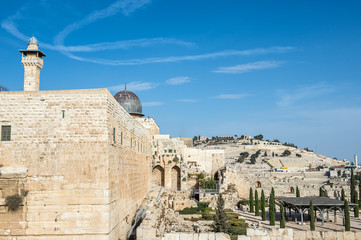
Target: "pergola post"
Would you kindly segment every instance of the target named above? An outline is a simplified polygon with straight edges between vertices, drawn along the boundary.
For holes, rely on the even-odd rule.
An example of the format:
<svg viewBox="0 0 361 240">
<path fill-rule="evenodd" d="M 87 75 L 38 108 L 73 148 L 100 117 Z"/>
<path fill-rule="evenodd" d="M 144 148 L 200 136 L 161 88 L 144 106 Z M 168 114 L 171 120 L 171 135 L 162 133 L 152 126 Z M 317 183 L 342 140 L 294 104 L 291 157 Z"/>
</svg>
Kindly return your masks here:
<svg viewBox="0 0 361 240">
<path fill-rule="evenodd" d="M 337 214 L 336 213 L 337 209 L 335 207 L 334 212 L 334 223 L 337 223 Z"/>
<path fill-rule="evenodd" d="M 345 215 L 343 210 L 341 208 L 340 212 L 341 210 L 343 221 L 343 226 L 345 226 Z"/>
<path fill-rule="evenodd" d="M 300 210 L 301 218 L 301 225 L 305 224 L 304 223 L 303 218 L 303 210 Z"/>
<path fill-rule="evenodd" d="M 327 221 L 329 221 L 329 209 L 327 209 Z"/>
<path fill-rule="evenodd" d="M 284 208 L 285 222 L 288 220 L 287 217 L 287 210 L 285 206 Z"/>
<path fill-rule="evenodd" d="M 295 215 L 294 213 L 295 217 L 295 222 L 296 224 L 298 219 L 296 218 L 298 218 L 297 213 L 299 211 L 295 211 Z"/>
<path fill-rule="evenodd" d="M 314 210 L 315 212 L 314 216 L 315 214 L 315 223 L 317 223 L 317 210 L 316 209 Z"/>
<path fill-rule="evenodd" d="M 321 209 L 320 212 L 322 220 L 322 226 L 324 226 L 324 209 Z"/>
</svg>

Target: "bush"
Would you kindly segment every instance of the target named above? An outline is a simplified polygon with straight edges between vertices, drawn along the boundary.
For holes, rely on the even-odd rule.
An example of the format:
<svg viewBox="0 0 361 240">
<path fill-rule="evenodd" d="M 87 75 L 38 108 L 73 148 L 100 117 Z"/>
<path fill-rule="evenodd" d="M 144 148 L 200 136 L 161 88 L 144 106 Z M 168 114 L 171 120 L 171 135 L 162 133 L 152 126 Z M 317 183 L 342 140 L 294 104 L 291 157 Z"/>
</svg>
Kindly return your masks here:
<svg viewBox="0 0 361 240">
<path fill-rule="evenodd" d="M 254 139 L 259 140 L 263 140 L 263 135 L 261 134 L 254 136 Z"/>
<path fill-rule="evenodd" d="M 216 189 L 216 181 L 214 179 L 208 178 L 206 179 L 204 179 L 200 181 L 201 188 L 204 189 Z"/>
<path fill-rule="evenodd" d="M 283 156 L 287 156 L 291 155 L 291 152 L 289 150 L 285 150 L 282 154 Z"/>
<path fill-rule="evenodd" d="M 298 153 L 295 155 L 298 157 L 302 157 L 302 155 Z"/>
<path fill-rule="evenodd" d="M 16 195 L 13 195 L 6 197 L 5 201 L 5 205 L 8 206 L 8 210 L 14 212 L 19 208 L 23 201 L 23 198 L 18 194 L 14 194 Z"/>
</svg>

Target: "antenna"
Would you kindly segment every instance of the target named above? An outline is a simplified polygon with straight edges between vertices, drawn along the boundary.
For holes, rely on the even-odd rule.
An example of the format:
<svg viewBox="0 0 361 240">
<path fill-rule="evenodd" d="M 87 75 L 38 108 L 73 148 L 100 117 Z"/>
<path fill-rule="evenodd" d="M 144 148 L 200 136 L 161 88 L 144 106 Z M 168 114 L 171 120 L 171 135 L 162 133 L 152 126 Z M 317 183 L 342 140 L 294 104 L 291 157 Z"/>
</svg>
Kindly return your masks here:
<svg viewBox="0 0 361 240">
<path fill-rule="evenodd" d="M 125 92 L 127 90 L 126 86 L 126 82 L 125 85 Z"/>
</svg>

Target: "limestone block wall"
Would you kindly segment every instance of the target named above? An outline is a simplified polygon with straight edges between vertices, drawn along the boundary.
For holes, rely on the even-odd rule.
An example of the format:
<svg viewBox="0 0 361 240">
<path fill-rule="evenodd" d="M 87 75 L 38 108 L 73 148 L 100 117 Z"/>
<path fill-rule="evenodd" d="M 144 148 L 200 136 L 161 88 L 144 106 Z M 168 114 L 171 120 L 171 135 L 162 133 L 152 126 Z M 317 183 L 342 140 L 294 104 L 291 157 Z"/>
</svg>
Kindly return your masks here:
<svg viewBox="0 0 361 240">
<path fill-rule="evenodd" d="M 186 163 L 194 162 L 196 163 L 200 170 L 210 174 L 213 175 L 221 168 L 224 166 L 224 150 L 202 149 L 189 148 L 185 148 L 184 151 L 184 158 Z"/>
<path fill-rule="evenodd" d="M 126 239 L 126 234 L 131 224 L 136 212 L 139 208 L 142 202 L 147 195 L 150 189 L 152 165 L 151 158 L 151 146 L 150 144 L 152 135 L 149 130 L 143 127 L 138 120 L 131 118 L 112 96 L 108 96 L 107 101 L 107 108 L 108 128 L 112 134 L 108 134 L 109 150 L 109 167 L 110 201 L 110 230 L 111 228 L 110 239 Z"/>
<path fill-rule="evenodd" d="M 275 228 L 270 230 L 265 229 L 261 230 L 249 228 L 247 228 L 247 235 L 239 235 L 237 240 L 302 240 L 307 239 L 322 240 L 341 239 L 354 240 L 361 239 L 361 232 L 351 232 L 337 231 L 339 232 L 333 231 L 309 231 L 295 230 L 290 228 L 280 229 Z"/>
<path fill-rule="evenodd" d="M 310 176 L 304 173 L 288 173 L 266 172 L 255 172 L 248 169 L 227 168 L 225 175 L 226 177 L 225 183 L 227 187 L 228 184 L 235 184 L 236 189 L 240 198 L 245 198 L 246 200 L 249 196 L 249 190 L 251 186 L 253 190 L 257 189 L 260 195 L 261 190 L 263 189 L 267 197 L 270 194 L 271 188 L 274 187 L 276 196 L 281 197 L 281 196 L 290 197 L 295 196 L 297 186 L 299 187 L 301 196 L 319 196 L 319 188 L 325 184 L 326 180 L 322 174 L 323 173 L 310 174 Z"/>
<path fill-rule="evenodd" d="M 11 125 L 12 136 L 9 142 L 0 142 L 0 164 L 7 166 L 23 166 L 28 169 L 25 182 L 25 190 L 30 191 L 26 197 L 26 206 L 24 227 L 25 233 L 8 233 L 12 236 L 27 236 L 20 239 L 67 239 L 71 238 L 82 239 L 123 239 L 130 224 L 137 207 L 146 195 L 149 188 L 150 176 L 150 134 L 123 109 L 106 89 L 87 90 L 24 92 L 0 92 L 0 125 Z M 123 144 L 121 144 L 121 135 L 123 131 Z"/>
</svg>

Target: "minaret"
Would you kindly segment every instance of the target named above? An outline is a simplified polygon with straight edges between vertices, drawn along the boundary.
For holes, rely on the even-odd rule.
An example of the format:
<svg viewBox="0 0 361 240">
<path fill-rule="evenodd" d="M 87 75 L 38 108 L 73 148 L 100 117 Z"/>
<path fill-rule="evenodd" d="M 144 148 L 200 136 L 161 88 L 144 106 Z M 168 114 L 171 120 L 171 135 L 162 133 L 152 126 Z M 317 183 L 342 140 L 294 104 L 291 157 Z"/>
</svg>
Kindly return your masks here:
<svg viewBox="0 0 361 240">
<path fill-rule="evenodd" d="M 357 169 L 358 166 L 357 153 L 356 155 L 355 153 L 354 158 L 354 162 Z"/>
<path fill-rule="evenodd" d="M 22 54 L 22 63 L 24 67 L 24 91 L 39 91 L 40 79 L 40 70 L 42 69 L 43 65 L 43 59 L 46 55 L 38 49 L 38 40 L 33 36 L 29 39 L 28 44 L 28 48 L 25 50 L 19 50 Z"/>
</svg>

